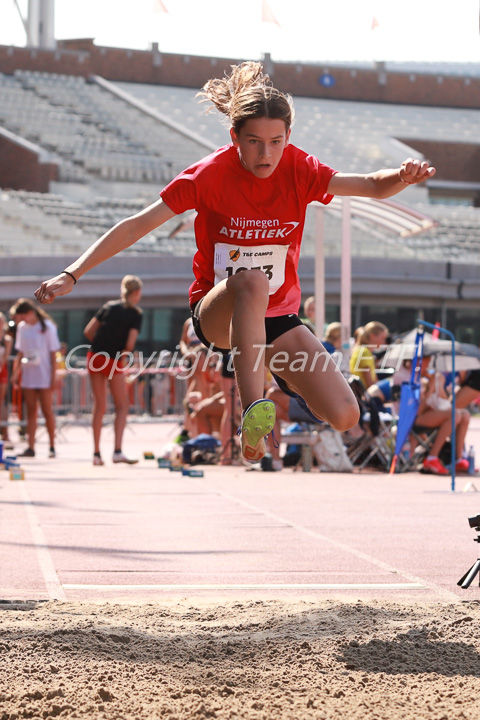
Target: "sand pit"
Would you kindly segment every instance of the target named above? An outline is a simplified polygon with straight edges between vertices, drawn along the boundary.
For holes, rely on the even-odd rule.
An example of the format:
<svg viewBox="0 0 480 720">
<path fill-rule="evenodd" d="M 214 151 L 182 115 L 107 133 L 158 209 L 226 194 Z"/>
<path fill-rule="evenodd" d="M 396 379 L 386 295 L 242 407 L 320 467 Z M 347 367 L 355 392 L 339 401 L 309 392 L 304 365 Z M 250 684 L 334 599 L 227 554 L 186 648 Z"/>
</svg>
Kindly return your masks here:
<svg viewBox="0 0 480 720">
<path fill-rule="evenodd" d="M 328 720 L 422 720 L 478 719 L 480 715 L 480 603 L 473 601 L 445 604 L 276 599 L 272 600 L 234 600 L 224 597 L 217 603 L 197 599 L 165 599 L 149 604 L 49 602 L 27 605 L 5 604 L 0 612 L 0 720 L 58 717 L 126 720 L 157 718 L 177 719 L 238 718 L 249 720 L 317 719 Z"/>
</svg>

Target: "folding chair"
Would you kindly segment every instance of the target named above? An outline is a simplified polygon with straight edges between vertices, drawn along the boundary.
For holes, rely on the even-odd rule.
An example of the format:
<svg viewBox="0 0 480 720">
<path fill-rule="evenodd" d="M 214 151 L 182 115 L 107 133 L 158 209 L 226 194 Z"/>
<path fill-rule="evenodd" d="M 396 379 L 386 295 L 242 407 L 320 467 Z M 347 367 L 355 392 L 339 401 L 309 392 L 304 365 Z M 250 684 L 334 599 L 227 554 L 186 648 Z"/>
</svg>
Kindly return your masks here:
<svg viewBox="0 0 480 720">
<path fill-rule="evenodd" d="M 293 433 L 282 433 L 281 440 L 289 444 L 301 446 L 301 453 L 300 460 L 296 467 L 301 464 L 303 472 L 310 472 L 313 465 L 313 448 L 317 443 L 319 433 L 329 426 L 319 420 L 318 423 L 313 423 L 311 418 L 298 403 L 295 398 L 291 397 L 290 400 L 288 416 L 290 422 L 299 423 L 301 430 Z"/>
<path fill-rule="evenodd" d="M 403 451 L 399 456 L 397 464 L 397 472 L 417 471 L 422 469 L 422 464 L 424 460 L 430 453 L 430 449 L 433 444 L 438 433 L 438 428 L 424 427 L 414 424 L 410 430 L 409 436 L 410 440 L 410 444 L 415 446 L 408 457 Z"/>
<path fill-rule="evenodd" d="M 393 444 L 391 429 L 393 422 L 393 418 L 391 414 L 384 411 L 375 398 L 370 398 L 361 381 L 352 374 L 347 380 L 358 402 L 360 411 L 360 420 L 359 425 L 364 434 L 359 438 L 348 432 L 344 434 L 348 455 L 352 463 L 360 469 L 364 468 L 375 460 L 377 465 L 386 470 L 390 464 Z"/>
</svg>

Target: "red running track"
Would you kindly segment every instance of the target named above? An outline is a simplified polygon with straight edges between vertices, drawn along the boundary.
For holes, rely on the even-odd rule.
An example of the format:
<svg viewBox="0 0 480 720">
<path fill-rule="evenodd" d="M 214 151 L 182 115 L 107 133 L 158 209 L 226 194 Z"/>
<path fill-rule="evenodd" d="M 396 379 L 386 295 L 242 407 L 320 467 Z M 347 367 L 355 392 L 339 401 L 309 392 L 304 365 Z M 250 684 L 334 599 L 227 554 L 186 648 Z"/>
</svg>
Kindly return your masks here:
<svg viewBox="0 0 480 720">
<path fill-rule="evenodd" d="M 457 492 L 450 491 L 450 479 L 413 473 L 390 476 L 382 473 L 338 474 L 284 470 L 278 473 L 251 472 L 244 467 L 206 466 L 204 478 L 187 477 L 158 467 L 155 461 L 142 459 L 146 450 L 158 455 L 167 440 L 179 432 L 176 423 L 130 423 L 125 436 L 125 452 L 142 458 L 136 466 L 113 465 L 105 449 L 105 467 L 92 467 L 90 428 L 69 425 L 60 431 L 57 459 L 47 460 L 47 438 L 40 436 L 36 458 L 22 461 L 26 480 L 12 482 L 6 472 L 0 473 L 0 600 L 153 600 L 167 596 L 274 598 L 285 594 L 306 597 L 452 601 L 478 599 L 478 581 L 465 591 L 455 584 L 480 555 L 480 546 L 472 542 L 476 536 L 467 518 L 480 513 L 480 495 L 472 489 L 462 491 L 471 480 L 480 492 L 480 478 L 457 477 Z M 475 445 L 480 460 L 480 419 L 473 417 L 466 443 Z M 112 427 L 106 427 L 102 439 L 104 449 L 113 446 Z"/>
</svg>

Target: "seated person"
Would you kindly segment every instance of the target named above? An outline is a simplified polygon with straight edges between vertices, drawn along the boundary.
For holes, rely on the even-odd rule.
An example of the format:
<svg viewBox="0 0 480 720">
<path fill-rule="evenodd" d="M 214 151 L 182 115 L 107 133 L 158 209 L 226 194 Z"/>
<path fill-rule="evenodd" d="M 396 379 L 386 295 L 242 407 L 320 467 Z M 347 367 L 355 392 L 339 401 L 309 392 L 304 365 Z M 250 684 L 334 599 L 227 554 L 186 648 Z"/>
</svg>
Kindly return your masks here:
<svg viewBox="0 0 480 720">
<path fill-rule="evenodd" d="M 430 375 L 424 393 L 421 393 L 420 404 L 415 423 L 421 427 L 438 428 L 438 433 L 428 455 L 423 464 L 424 469 L 435 474 L 450 475 L 449 471 L 440 460 L 438 456 L 444 444 L 450 435 L 452 427 L 452 413 L 451 402 L 445 391 L 445 379 L 442 373 L 437 372 Z M 468 461 L 463 456 L 463 450 L 470 419 L 470 413 L 464 409 L 455 409 L 455 451 L 456 463 L 455 468 L 456 472 L 468 472 Z"/>
<path fill-rule="evenodd" d="M 276 407 L 276 418 L 273 432 L 267 437 L 267 446 L 268 450 L 272 456 L 272 465 L 274 470 L 281 470 L 283 465 L 280 454 L 281 422 L 298 422 L 315 423 L 320 424 L 322 421 L 314 417 L 309 411 L 302 407 L 294 397 L 290 397 L 281 389 L 278 386 L 274 385 L 267 390 L 265 397 L 275 403 Z"/>
<path fill-rule="evenodd" d="M 414 426 L 431 429 L 438 428 L 438 432 L 429 452 L 423 463 L 423 469 L 433 474 L 444 475 L 450 475 L 449 471 L 439 458 L 439 454 L 446 441 L 450 436 L 452 426 L 451 422 L 452 414 L 451 401 L 445 390 L 445 378 L 442 373 L 429 370 L 431 357 L 424 356 L 422 362 L 420 373 L 421 382 L 420 402 Z M 456 409 L 455 418 L 455 439 L 456 473 L 468 472 L 468 461 L 462 457 L 465 439 L 468 428 L 470 417 L 469 411 L 462 409 Z M 411 369 L 411 360 L 406 360 L 403 364 L 403 372 L 394 374 L 394 382 L 410 381 Z M 409 378 L 404 378 L 407 373 Z"/>
<path fill-rule="evenodd" d="M 378 409 L 384 412 L 390 412 L 390 409 L 386 407 L 394 400 L 399 391 L 398 386 L 394 386 L 392 379 L 388 378 L 386 379 L 380 380 L 370 386 L 367 391 L 368 397 L 369 397 L 377 401 Z"/>
<path fill-rule="evenodd" d="M 380 322 L 372 321 L 363 328 L 363 332 L 359 333 L 350 358 L 350 370 L 351 374 L 356 375 L 361 381 L 366 389 L 377 382 L 377 378 L 375 360 L 372 350 L 377 349 L 386 344 L 388 333 L 388 328 Z"/>
<path fill-rule="evenodd" d="M 187 355 L 189 351 L 194 347 L 200 346 L 201 342 L 194 330 L 192 318 L 188 317 L 185 321 L 182 327 L 182 331 L 179 343 L 179 347 L 181 355 Z"/>
<path fill-rule="evenodd" d="M 196 365 L 192 367 L 192 377 L 195 378 L 196 384 L 192 383 L 194 390 L 190 390 L 187 396 L 190 402 L 188 424 L 190 438 L 202 433 L 210 434 L 219 433 L 225 403 L 225 399 L 221 382 L 221 361 L 218 354 L 209 354 L 203 346 L 194 353 Z M 193 393 L 200 393 L 200 398 L 198 402 L 192 402 Z"/>
<path fill-rule="evenodd" d="M 302 321 L 311 331 L 314 335 L 316 333 L 315 324 L 315 300 L 314 296 L 310 296 L 305 300 L 304 305 L 304 318 L 302 318 Z"/>
<path fill-rule="evenodd" d="M 322 338 L 322 343 L 327 351 L 331 354 L 341 349 L 342 345 L 342 327 L 341 323 L 337 322 L 331 322 L 327 327 L 325 331 L 325 335 L 323 339 Z"/>
<path fill-rule="evenodd" d="M 468 406 L 480 399 L 480 369 L 476 369 L 460 373 L 460 385 L 455 398 L 456 409 L 468 408 Z"/>
<path fill-rule="evenodd" d="M 241 422 L 242 409 L 240 403 L 233 366 L 233 360 L 230 353 L 222 356 L 221 379 L 221 385 L 224 397 L 223 412 L 220 425 L 220 438 L 222 442 L 222 450 L 221 461 L 222 465 L 231 465 L 240 464 L 240 444 L 237 429 Z"/>
<path fill-rule="evenodd" d="M 219 382 L 219 375 L 217 367 L 220 363 L 218 355 L 209 353 L 205 347 L 199 345 L 190 349 L 187 354 L 182 357 L 182 377 L 188 382 L 187 387 L 183 401 L 184 413 L 183 427 L 178 437 L 183 441 L 198 434 L 193 414 L 198 404 L 206 398 L 210 398 L 220 391 Z"/>
</svg>

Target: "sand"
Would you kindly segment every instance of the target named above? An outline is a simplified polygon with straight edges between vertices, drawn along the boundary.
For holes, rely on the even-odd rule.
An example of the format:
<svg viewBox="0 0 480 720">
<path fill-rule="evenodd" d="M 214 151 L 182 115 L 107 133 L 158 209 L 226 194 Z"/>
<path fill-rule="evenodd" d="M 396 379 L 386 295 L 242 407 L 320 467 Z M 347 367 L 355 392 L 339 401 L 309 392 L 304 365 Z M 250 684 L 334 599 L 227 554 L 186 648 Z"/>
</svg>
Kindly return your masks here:
<svg viewBox="0 0 480 720">
<path fill-rule="evenodd" d="M 449 604 L 402 603 L 373 601 L 309 599 L 235 600 L 224 596 L 216 602 L 196 598 L 137 603 L 45 602 L 28 604 L 2 603 L 0 614 L 0 720 L 23 718 L 102 718 L 123 720 L 151 718 L 185 719 L 238 718 L 249 720 L 317 719 L 326 720 L 422 720 L 478 719 L 480 715 L 480 602 L 473 600 Z"/>
</svg>

